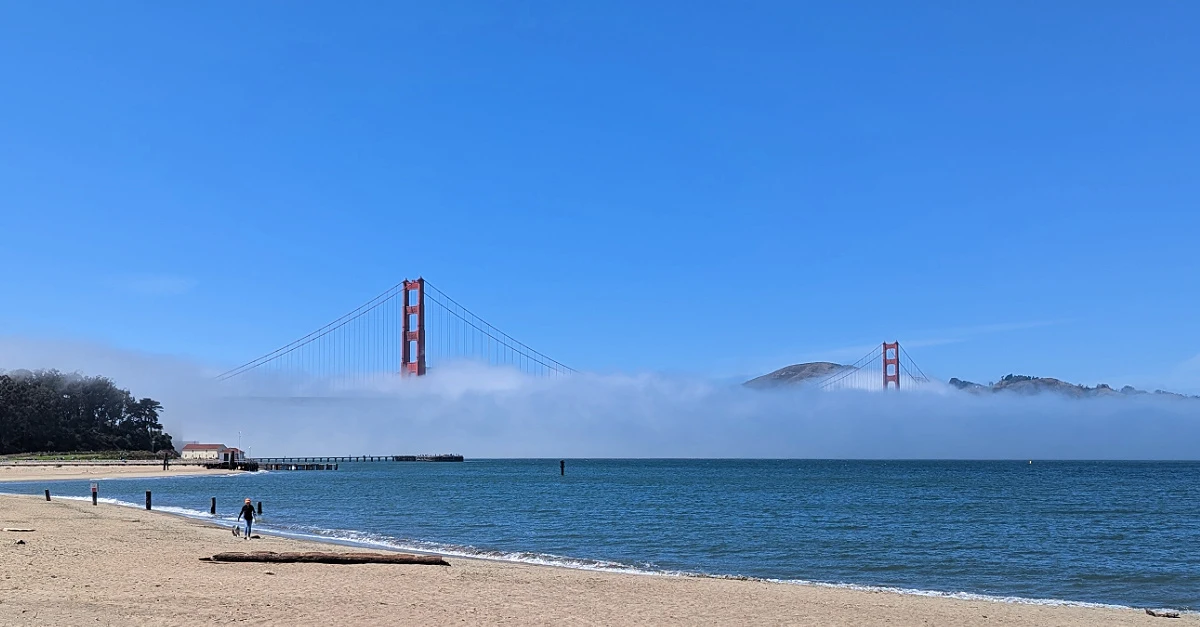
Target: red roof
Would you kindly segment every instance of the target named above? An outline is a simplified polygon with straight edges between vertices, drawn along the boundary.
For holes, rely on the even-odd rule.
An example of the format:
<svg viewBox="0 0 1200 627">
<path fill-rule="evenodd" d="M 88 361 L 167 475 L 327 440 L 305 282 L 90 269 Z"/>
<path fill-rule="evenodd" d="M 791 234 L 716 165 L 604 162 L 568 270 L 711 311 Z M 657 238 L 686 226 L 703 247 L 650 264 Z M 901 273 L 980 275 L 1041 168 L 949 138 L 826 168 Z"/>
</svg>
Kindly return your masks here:
<svg viewBox="0 0 1200 627">
<path fill-rule="evenodd" d="M 223 450 L 227 448 L 224 445 L 220 444 L 208 444 L 188 443 L 183 448 L 183 450 Z"/>
</svg>

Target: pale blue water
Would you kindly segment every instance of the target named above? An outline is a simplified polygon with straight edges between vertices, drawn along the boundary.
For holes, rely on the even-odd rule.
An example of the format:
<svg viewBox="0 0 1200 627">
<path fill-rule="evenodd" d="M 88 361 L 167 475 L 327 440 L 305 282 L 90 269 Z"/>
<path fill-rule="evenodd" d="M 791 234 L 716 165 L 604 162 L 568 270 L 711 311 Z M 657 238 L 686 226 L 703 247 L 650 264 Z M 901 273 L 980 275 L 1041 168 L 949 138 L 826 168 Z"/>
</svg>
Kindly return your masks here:
<svg viewBox="0 0 1200 627">
<path fill-rule="evenodd" d="M 218 497 L 219 517 L 232 519 L 245 496 L 264 503 L 263 529 L 428 550 L 581 566 L 727 575 L 1136 606 L 1200 610 L 1200 462 L 1034 462 L 727 460 L 567 460 L 567 476 L 559 476 L 558 460 L 472 460 L 462 463 L 345 463 L 333 472 L 272 472 L 223 477 L 101 480 L 100 495 L 142 507 L 145 489 L 153 490 L 154 507 L 207 517 L 210 496 Z M 88 481 L 0 484 L 2 492 L 88 496 Z"/>
</svg>

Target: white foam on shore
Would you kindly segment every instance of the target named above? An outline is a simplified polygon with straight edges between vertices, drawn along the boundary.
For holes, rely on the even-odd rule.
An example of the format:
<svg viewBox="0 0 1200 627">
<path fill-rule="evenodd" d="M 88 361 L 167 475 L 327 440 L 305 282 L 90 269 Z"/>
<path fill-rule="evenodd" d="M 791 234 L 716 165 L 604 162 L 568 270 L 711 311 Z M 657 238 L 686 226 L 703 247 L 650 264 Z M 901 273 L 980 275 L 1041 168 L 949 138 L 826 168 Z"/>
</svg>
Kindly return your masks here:
<svg viewBox="0 0 1200 627">
<path fill-rule="evenodd" d="M 404 542 L 386 536 L 341 530 L 294 531 L 271 528 L 273 532 L 286 537 L 329 543 L 440 555 L 442 556 L 570 568 L 574 569 L 647 575 L 673 576 L 677 573 L 632 566 L 616 562 L 567 557 L 544 553 L 495 551 L 429 542 Z"/>
<path fill-rule="evenodd" d="M 855 590 L 873 592 L 881 592 L 908 595 L 946 598 L 1030 605 L 1082 607 L 1116 609 L 1138 609 L 1130 606 L 1058 599 L 1044 599 L 1010 596 L 989 595 L 965 592 L 950 592 L 896 587 L 810 581 L 806 580 L 785 580 L 768 578 L 762 580 L 776 583 Z"/>
<path fill-rule="evenodd" d="M 591 571 L 664 577 L 685 577 L 756 581 L 788 585 L 794 585 L 976 601 L 1059 607 L 1078 607 L 1129 610 L 1141 609 L 1131 606 L 1067 600 L 991 595 L 966 592 L 955 592 L 796 579 L 785 579 L 658 569 L 649 564 L 641 567 L 609 561 L 577 558 L 541 553 L 487 550 L 429 542 L 404 542 L 388 536 L 350 530 L 317 529 L 302 531 L 280 528 L 267 524 L 255 525 L 255 531 L 262 530 L 272 535 L 339 545 L 412 552 L 445 556 Z M 237 523 L 236 519 L 228 516 L 213 515 L 206 511 L 172 506 L 156 506 L 152 510 L 182 517 L 212 522 Z M 100 496 L 97 502 L 142 510 L 143 505 Z M 91 501 L 90 497 L 55 496 L 66 500 Z M 1170 608 L 1150 608 L 1196 614 L 1200 612 Z M 0 492 L 0 495 L 35 496 L 31 495 Z"/>
<path fill-rule="evenodd" d="M 173 515 L 212 522 L 217 521 L 235 522 L 234 518 L 228 516 L 214 515 L 206 511 L 174 506 L 166 506 L 154 505 L 152 511 L 166 513 Z M 112 505 L 136 509 L 143 509 L 145 504 L 137 504 L 107 497 L 97 497 L 97 503 Z M 80 496 L 54 495 L 53 499 L 58 499 L 83 502 L 91 502 L 91 496 Z M 31 495 L 7 493 L 0 492 L 0 495 L 31 496 Z"/>
</svg>

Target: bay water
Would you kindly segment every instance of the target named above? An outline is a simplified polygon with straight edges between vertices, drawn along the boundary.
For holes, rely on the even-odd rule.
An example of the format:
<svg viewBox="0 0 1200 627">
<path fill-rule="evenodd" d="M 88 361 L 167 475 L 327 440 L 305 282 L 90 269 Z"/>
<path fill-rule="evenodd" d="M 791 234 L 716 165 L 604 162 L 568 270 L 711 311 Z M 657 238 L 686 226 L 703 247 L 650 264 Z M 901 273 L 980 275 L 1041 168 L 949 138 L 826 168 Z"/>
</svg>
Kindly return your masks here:
<svg viewBox="0 0 1200 627">
<path fill-rule="evenodd" d="M 154 508 L 208 520 L 210 497 L 218 498 L 217 522 L 231 526 L 244 498 L 263 502 L 264 516 L 255 524 L 265 531 L 369 545 L 575 567 L 658 573 L 750 577 L 793 582 L 902 589 L 911 593 L 993 597 L 1022 602 L 1072 602 L 1200 610 L 1200 462 L 718 460 L 568 459 L 563 477 L 557 459 L 529 460 L 502 459 L 443 463 L 401 462 L 341 463 L 337 471 L 280 471 L 197 477 L 99 480 L 101 500 L 142 507 L 146 490 L 153 491 Z M 0 493 L 40 494 L 46 488 L 61 497 L 90 498 L 89 481 L 0 483 Z"/>
</svg>

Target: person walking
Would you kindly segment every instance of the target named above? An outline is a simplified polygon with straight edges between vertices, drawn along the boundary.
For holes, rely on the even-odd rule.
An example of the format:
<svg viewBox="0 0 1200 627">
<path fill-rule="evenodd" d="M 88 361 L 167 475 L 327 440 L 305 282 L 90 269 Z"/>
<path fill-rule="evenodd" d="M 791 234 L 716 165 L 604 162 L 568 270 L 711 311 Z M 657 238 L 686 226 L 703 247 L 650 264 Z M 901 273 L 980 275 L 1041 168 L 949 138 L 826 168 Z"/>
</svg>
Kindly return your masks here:
<svg viewBox="0 0 1200 627">
<path fill-rule="evenodd" d="M 246 498 L 243 506 L 238 516 L 238 520 L 245 519 L 245 538 L 249 539 L 252 532 L 252 527 L 255 511 L 250 498 Z"/>
</svg>

